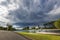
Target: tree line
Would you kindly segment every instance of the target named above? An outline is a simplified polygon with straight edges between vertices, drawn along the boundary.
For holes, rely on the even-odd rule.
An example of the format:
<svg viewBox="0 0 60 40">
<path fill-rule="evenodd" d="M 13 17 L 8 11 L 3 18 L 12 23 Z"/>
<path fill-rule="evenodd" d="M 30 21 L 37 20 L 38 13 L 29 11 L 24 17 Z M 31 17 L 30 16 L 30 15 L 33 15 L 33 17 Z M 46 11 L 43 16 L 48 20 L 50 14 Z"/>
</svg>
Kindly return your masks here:
<svg viewBox="0 0 60 40">
<path fill-rule="evenodd" d="M 0 26 L 0 30 L 2 30 L 13 31 L 17 29 L 13 28 L 13 26 L 9 24 L 7 24 L 7 27 Z"/>
<path fill-rule="evenodd" d="M 60 19 L 57 19 L 59 20 L 49 22 L 44 24 L 44 25 L 46 29 L 48 25 L 49 27 L 49 29 L 60 29 Z"/>
<path fill-rule="evenodd" d="M 43 29 L 60 29 L 60 19 L 57 19 L 59 20 L 49 22 L 44 24 L 42 25 L 44 25 Z M 41 29 L 41 26 L 40 28 L 38 24 L 38 28 L 37 28 L 33 26 L 34 27 L 30 27 L 28 26 L 23 28 L 23 30 L 27 30 L 34 29 Z M 48 28 L 48 26 L 49 26 L 49 27 Z"/>
<path fill-rule="evenodd" d="M 28 27 L 24 27 L 23 30 L 29 30 L 36 29 L 37 30 L 41 28 L 41 27 L 38 26 L 37 29 L 35 26 L 31 27 L 27 26 Z"/>
</svg>

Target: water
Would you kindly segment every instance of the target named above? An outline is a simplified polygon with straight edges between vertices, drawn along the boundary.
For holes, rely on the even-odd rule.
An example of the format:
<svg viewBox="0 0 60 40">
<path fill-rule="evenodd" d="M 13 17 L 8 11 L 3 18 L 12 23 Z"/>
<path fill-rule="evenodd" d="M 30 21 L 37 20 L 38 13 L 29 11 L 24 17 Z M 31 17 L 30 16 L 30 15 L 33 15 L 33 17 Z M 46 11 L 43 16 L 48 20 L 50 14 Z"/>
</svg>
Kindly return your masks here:
<svg viewBox="0 0 60 40">
<path fill-rule="evenodd" d="M 44 32 L 49 32 L 60 33 L 60 30 L 54 29 L 50 30 L 52 29 L 48 30 L 50 29 L 41 30 Z"/>
<path fill-rule="evenodd" d="M 43 30 L 40 29 L 38 30 L 25 30 L 13 31 L 16 32 L 28 32 L 32 33 L 41 32 Z"/>
<path fill-rule="evenodd" d="M 27 32 L 31 33 L 42 32 L 51 32 L 60 33 L 60 30 L 54 29 L 40 29 L 38 30 L 26 30 L 14 31 L 17 32 Z"/>
</svg>

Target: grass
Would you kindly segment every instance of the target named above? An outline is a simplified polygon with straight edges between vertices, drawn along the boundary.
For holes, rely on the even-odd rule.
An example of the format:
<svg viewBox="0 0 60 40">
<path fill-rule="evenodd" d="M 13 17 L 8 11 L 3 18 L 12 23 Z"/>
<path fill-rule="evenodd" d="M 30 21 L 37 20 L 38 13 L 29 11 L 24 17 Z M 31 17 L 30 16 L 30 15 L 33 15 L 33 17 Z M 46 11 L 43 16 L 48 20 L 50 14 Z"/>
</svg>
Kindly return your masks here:
<svg viewBox="0 0 60 40">
<path fill-rule="evenodd" d="M 33 33 L 29 33 L 23 32 L 19 32 L 19 34 L 23 35 L 28 38 L 31 38 L 33 40 L 60 40 L 60 36 L 54 35 L 43 34 Z"/>
</svg>

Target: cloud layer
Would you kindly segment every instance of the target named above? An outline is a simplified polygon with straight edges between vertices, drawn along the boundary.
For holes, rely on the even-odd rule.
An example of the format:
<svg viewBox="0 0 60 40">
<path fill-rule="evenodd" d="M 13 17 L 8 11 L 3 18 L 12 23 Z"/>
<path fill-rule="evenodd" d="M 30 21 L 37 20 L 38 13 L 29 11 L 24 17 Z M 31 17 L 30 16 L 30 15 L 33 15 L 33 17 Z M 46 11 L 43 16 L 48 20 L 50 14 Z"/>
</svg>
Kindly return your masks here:
<svg viewBox="0 0 60 40">
<path fill-rule="evenodd" d="M 60 18 L 60 0 L 0 0 L 0 20 L 1 22 L 4 22 L 5 25 L 6 23 L 11 23 L 16 25 L 25 25 L 26 26 L 26 25 L 32 25 L 32 24 L 38 25 L 38 24 L 41 24 L 49 21 L 52 21 L 57 19 Z M 2 23 L 3 24 L 3 23 Z"/>
</svg>

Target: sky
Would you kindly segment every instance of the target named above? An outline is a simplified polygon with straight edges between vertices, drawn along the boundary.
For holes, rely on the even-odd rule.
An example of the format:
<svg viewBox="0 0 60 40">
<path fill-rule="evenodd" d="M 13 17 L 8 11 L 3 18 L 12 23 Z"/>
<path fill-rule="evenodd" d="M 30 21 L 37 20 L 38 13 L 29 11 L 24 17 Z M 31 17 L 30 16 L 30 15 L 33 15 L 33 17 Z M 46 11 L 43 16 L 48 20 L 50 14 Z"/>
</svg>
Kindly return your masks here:
<svg viewBox="0 0 60 40">
<path fill-rule="evenodd" d="M 29 26 L 38 25 L 42 25 L 42 24 L 47 22 L 56 20 L 60 18 L 60 0 L 0 0 L 0 25 L 2 26 L 6 26 L 7 23 L 9 23 L 16 27 Z"/>
</svg>

